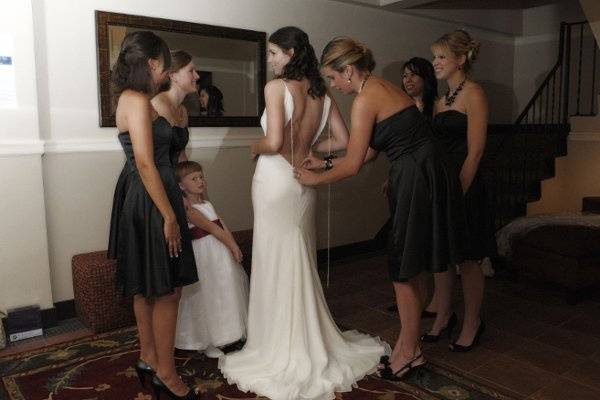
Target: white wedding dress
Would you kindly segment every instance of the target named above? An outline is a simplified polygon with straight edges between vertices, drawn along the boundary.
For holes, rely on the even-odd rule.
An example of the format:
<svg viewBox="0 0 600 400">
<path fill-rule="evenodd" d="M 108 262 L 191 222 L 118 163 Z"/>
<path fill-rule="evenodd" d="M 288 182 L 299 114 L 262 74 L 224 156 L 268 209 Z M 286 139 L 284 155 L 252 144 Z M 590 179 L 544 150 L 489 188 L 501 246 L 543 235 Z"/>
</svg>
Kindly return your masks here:
<svg viewBox="0 0 600 400">
<path fill-rule="evenodd" d="M 240 351 L 220 357 L 219 367 L 230 384 L 236 384 L 241 391 L 250 391 L 273 400 L 291 400 L 301 399 L 330 400 L 335 398 L 334 392 L 351 391 L 356 382 L 375 370 L 381 355 L 390 353 L 390 346 L 380 340 L 355 331 L 341 332 L 334 323 L 325 300 L 316 265 L 316 229 L 315 212 L 316 192 L 314 188 L 303 186 L 294 178 L 292 166 L 281 154 L 259 156 L 252 184 L 252 197 L 254 213 L 254 229 L 247 337 L 246 346 Z M 285 90 L 285 119 L 290 124 L 294 108 L 293 97 L 286 85 Z M 320 125 L 313 139 L 313 145 L 326 123 L 332 100 L 326 96 Z M 268 129 L 264 112 L 260 122 L 264 132 Z"/>
</svg>

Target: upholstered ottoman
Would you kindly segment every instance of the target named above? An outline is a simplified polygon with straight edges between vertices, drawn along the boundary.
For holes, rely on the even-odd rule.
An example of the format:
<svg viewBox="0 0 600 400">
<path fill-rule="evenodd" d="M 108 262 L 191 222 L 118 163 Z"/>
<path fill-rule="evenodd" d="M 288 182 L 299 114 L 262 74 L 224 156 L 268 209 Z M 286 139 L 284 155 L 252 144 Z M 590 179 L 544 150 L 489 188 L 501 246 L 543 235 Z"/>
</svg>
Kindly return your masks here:
<svg viewBox="0 0 600 400">
<path fill-rule="evenodd" d="M 534 229 L 513 239 L 512 244 L 512 252 L 510 264 L 514 272 L 525 272 L 539 278 L 559 285 L 566 289 L 567 301 L 572 304 L 577 302 L 585 290 L 600 285 L 600 229 L 586 226 L 566 225 L 546 225 Z"/>
<path fill-rule="evenodd" d="M 125 299 L 118 293 L 115 283 L 116 260 L 106 259 L 106 250 L 97 252 L 75 255 L 72 260 L 72 269 L 75 303 L 77 314 L 84 324 L 95 332 L 102 332 L 125 326 L 135 325 L 135 321 L 131 299 Z"/>
</svg>

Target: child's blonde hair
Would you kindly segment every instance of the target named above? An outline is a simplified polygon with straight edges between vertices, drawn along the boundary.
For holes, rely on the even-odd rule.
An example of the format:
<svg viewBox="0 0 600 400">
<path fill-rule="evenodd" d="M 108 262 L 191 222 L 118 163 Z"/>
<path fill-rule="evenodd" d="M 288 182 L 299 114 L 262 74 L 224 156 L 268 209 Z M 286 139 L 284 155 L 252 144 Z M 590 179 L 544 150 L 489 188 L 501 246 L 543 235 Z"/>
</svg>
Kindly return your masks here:
<svg viewBox="0 0 600 400">
<path fill-rule="evenodd" d="M 184 161 L 178 163 L 175 168 L 175 171 L 178 181 L 180 181 L 186 176 L 192 173 L 197 172 L 202 172 L 203 174 L 203 169 L 201 165 L 197 162 L 193 161 Z"/>
</svg>

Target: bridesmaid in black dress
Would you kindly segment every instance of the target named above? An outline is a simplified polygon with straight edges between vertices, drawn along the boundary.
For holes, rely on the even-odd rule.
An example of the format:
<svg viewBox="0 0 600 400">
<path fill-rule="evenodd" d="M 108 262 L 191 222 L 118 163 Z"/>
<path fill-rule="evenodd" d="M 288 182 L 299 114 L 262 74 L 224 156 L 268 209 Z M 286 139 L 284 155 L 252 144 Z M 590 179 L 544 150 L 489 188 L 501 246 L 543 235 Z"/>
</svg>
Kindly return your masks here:
<svg viewBox="0 0 600 400">
<path fill-rule="evenodd" d="M 430 61 L 420 57 L 414 57 L 403 64 L 402 88 L 411 98 L 419 110 L 427 117 L 431 119 L 433 116 L 434 106 L 438 96 L 437 81 L 433 67 Z M 423 274 L 418 281 L 422 305 L 425 308 L 428 295 L 428 275 Z M 436 313 L 423 310 L 422 315 L 423 318 L 434 318 Z M 388 180 L 386 180 L 382 187 L 383 194 L 387 196 L 388 190 Z M 397 312 L 397 305 L 393 304 L 392 306 L 388 307 L 388 311 Z M 391 219 L 385 223 L 385 228 L 389 229 Z"/>
<path fill-rule="evenodd" d="M 168 90 L 158 94 L 150 101 L 159 115 L 167 119 L 173 128 L 173 133 L 171 149 L 171 163 L 175 167 L 178 162 L 188 160 L 184 150 L 189 140 L 188 121 L 188 114 L 182 103 L 186 95 L 196 92 L 195 86 L 198 76 L 190 54 L 181 50 L 171 52 L 172 65 L 170 69 Z M 129 183 L 130 170 L 126 161 L 118 178 L 114 193 L 109 235 L 108 258 L 117 259 L 117 250 L 119 227 L 119 222 Z M 193 82 L 194 88 L 189 88 Z"/>
<path fill-rule="evenodd" d="M 174 131 L 168 120 L 157 115 L 150 102 L 150 98 L 166 80 L 171 57 L 166 43 L 150 31 L 139 31 L 128 34 L 123 41 L 117 61 L 112 72 L 113 85 L 118 98 L 116 113 L 116 124 L 119 131 L 119 139 L 126 155 L 129 172 L 128 187 L 120 214 L 117 248 L 117 284 L 126 296 L 133 296 L 134 307 L 140 343 L 140 358 L 135 367 L 141 382 L 145 385 L 149 377 L 157 397 L 164 392 L 171 398 L 196 399 L 198 395 L 184 384 L 175 370 L 174 353 L 174 337 L 181 287 L 198 281 L 182 197 L 176 179 L 172 163 Z"/>
<path fill-rule="evenodd" d="M 462 329 L 457 339 L 450 344 L 450 350 L 457 352 L 469 351 L 477 344 L 485 326 L 480 317 L 480 311 L 484 290 L 484 277 L 480 262 L 489 255 L 492 232 L 485 187 L 479 173 L 479 164 L 485 149 L 487 130 L 488 107 L 485 94 L 481 86 L 469 79 L 468 75 L 479 50 L 479 45 L 466 31 L 458 30 L 443 36 L 432 45 L 433 61 L 436 77 L 447 82 L 449 91 L 436 102 L 434 121 L 435 132 L 447 154 L 450 168 L 460 177 L 464 198 L 466 236 L 464 261 L 460 266 L 465 311 Z M 451 336 L 452 329 L 457 323 L 456 314 L 451 312 L 453 285 L 456 276 L 453 271 L 435 274 L 435 292 L 433 301 L 428 307 L 428 311 L 437 311 L 437 316 L 431 331 L 421 339 L 428 342 L 435 342 L 443 335 Z"/>
<path fill-rule="evenodd" d="M 337 181 L 358 174 L 364 162 L 374 159 L 379 151 L 385 151 L 391 165 L 389 180 L 389 197 L 392 225 L 388 241 L 389 271 L 401 313 L 401 332 L 390 358 L 382 357 L 381 376 L 395 381 L 426 362 L 419 345 L 419 329 L 422 310 L 417 282 L 418 277 L 423 271 L 436 272 L 445 271 L 449 263 L 460 261 L 461 235 L 455 222 L 463 218 L 460 206 L 461 195 L 459 183 L 455 176 L 449 173 L 434 140 L 430 122 L 417 108 L 406 93 L 391 83 L 371 74 L 375 64 L 370 49 L 350 38 L 342 37 L 333 40 L 325 47 L 321 60 L 322 72 L 330 81 L 330 85 L 346 94 L 357 94 L 352 105 L 350 139 L 345 157 L 325 161 L 310 157 L 303 164 L 304 168 L 296 171 L 297 180 L 306 185 L 318 185 Z M 326 168 L 321 174 L 310 170 L 319 168 Z"/>
</svg>

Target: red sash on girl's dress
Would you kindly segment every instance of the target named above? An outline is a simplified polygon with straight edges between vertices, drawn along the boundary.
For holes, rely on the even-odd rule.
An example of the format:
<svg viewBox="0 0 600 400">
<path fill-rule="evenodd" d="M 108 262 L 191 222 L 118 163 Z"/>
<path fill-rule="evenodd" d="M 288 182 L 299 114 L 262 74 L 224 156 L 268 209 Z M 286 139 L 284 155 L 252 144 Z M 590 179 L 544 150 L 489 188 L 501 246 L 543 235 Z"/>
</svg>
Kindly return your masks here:
<svg viewBox="0 0 600 400">
<path fill-rule="evenodd" d="M 201 228 L 194 226 L 188 229 L 192 237 L 192 240 L 200 239 L 208 235 L 210 235 L 210 232 L 206 231 Z M 221 219 L 217 219 L 210 222 L 214 223 L 220 227 L 223 228 L 223 226 L 220 220 Z"/>
</svg>

